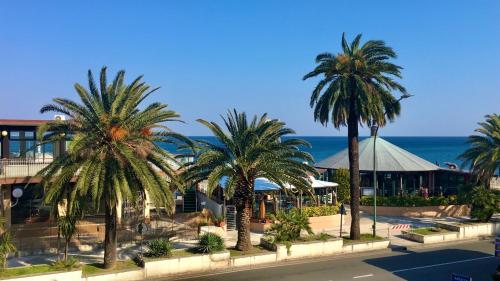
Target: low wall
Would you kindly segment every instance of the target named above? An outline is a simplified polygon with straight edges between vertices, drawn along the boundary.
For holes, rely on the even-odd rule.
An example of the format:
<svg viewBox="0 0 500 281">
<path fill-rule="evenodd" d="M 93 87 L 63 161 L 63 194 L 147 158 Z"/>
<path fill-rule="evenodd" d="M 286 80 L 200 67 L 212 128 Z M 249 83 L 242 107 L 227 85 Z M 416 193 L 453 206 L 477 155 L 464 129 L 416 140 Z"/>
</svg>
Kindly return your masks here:
<svg viewBox="0 0 500 281">
<path fill-rule="evenodd" d="M 230 266 L 234 267 L 253 266 L 260 265 L 258 264 L 272 263 L 277 261 L 276 254 L 275 252 L 271 253 L 260 254 L 248 256 L 235 257 L 231 258 L 230 262 Z"/>
<path fill-rule="evenodd" d="M 341 253 L 342 251 L 343 240 L 340 238 L 333 238 L 326 241 L 297 242 L 294 242 L 288 251 L 286 245 L 282 244 L 272 244 L 265 240 L 266 239 L 261 239 L 261 244 L 265 247 L 272 250 L 276 251 L 276 260 L 279 261 L 302 258 L 312 257 L 316 257 Z"/>
<path fill-rule="evenodd" d="M 228 268 L 230 257 L 229 251 L 223 251 L 225 252 L 211 254 L 197 255 L 175 258 L 146 261 L 144 266 L 145 278 L 156 278 L 171 275 L 192 272 L 200 272 L 224 268 Z"/>
<path fill-rule="evenodd" d="M 7 279 L 3 279 L 1 280 L 23 281 L 61 281 L 76 280 L 80 280 L 81 278 L 82 273 L 81 269 L 76 271 L 62 272 L 57 272 L 38 275 L 33 275 L 21 277 L 15 277 Z"/>
<path fill-rule="evenodd" d="M 342 250 L 343 253 L 362 252 L 367 251 L 380 250 L 385 249 L 389 247 L 390 241 L 388 240 L 382 240 L 380 241 L 365 242 L 361 242 L 347 243 L 349 244 L 344 243 Z"/>
<path fill-rule="evenodd" d="M 425 244 L 437 243 L 451 241 L 459 240 L 461 238 L 460 237 L 458 232 L 447 232 L 425 235 L 419 234 L 409 231 L 402 231 L 402 236 L 406 239 L 414 241 Z"/>
<path fill-rule="evenodd" d="M 213 233 L 223 238 L 227 237 L 226 236 L 226 227 L 208 226 L 201 226 L 200 229 L 200 235 L 207 233 Z"/>
<path fill-rule="evenodd" d="M 494 221 L 492 222 L 483 223 L 475 222 L 462 222 L 456 223 L 440 222 L 434 223 L 437 227 L 445 229 L 452 231 L 457 232 L 460 238 L 475 238 L 481 236 L 489 236 L 500 235 L 500 221 Z"/>
<path fill-rule="evenodd" d="M 315 217 L 311 217 L 307 218 L 309 219 L 310 226 L 314 233 L 319 233 L 323 232 L 340 228 L 340 214 L 336 214 L 338 215 L 323 216 Z M 345 218 L 342 223 L 345 224 Z"/>
<path fill-rule="evenodd" d="M 377 215 L 386 216 L 393 216 L 416 217 L 455 217 L 468 216 L 470 213 L 470 207 L 467 205 L 450 205 L 446 206 L 433 206 L 411 207 L 399 207 L 377 206 Z M 373 206 L 360 206 L 360 210 L 369 214 L 373 214 Z"/>
<path fill-rule="evenodd" d="M 133 281 L 144 280 L 145 278 L 144 270 L 142 269 L 138 269 L 140 270 L 133 270 L 117 272 L 105 274 L 95 275 L 83 277 L 80 279 L 83 281 L 122 281 L 126 280 L 129 281 Z"/>
<path fill-rule="evenodd" d="M 264 223 L 260 222 L 252 221 L 250 225 L 250 228 L 251 232 L 259 233 L 263 233 L 271 227 L 272 223 L 268 222 Z"/>
</svg>

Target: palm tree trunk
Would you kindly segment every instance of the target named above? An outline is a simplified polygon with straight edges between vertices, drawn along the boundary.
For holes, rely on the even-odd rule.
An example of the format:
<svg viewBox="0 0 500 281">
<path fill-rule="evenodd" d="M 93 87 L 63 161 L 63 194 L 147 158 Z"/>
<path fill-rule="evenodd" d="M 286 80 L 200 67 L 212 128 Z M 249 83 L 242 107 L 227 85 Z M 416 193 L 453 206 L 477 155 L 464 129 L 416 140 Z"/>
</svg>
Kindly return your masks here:
<svg viewBox="0 0 500 281">
<path fill-rule="evenodd" d="M 236 219 L 236 225 L 238 237 L 237 238 L 237 242 L 235 248 L 241 251 L 246 251 L 250 250 L 252 246 L 251 242 L 250 229 L 250 224 L 252 212 L 252 192 L 249 191 L 254 189 L 249 187 L 251 185 L 243 184 L 238 184 L 235 191 L 233 198 L 235 202 L 237 212 Z"/>
<path fill-rule="evenodd" d="M 112 268 L 115 266 L 117 255 L 117 225 L 116 220 L 117 222 L 116 211 L 116 205 L 110 203 L 108 198 L 105 198 L 105 234 L 104 245 L 105 249 L 104 258 L 104 268 L 109 269 L 107 268 Z"/>
<path fill-rule="evenodd" d="M 350 239 L 355 240 L 360 240 L 360 218 L 359 214 L 360 204 L 360 180 L 359 165 L 358 126 L 358 118 L 356 113 L 355 98 L 351 95 L 350 103 L 350 107 L 348 121 L 348 140 L 349 162 L 350 184 L 350 198 L 351 218 Z"/>
<path fill-rule="evenodd" d="M 68 251 L 70 240 L 71 239 L 66 239 L 65 242 L 64 257 L 64 261 L 67 261 L 68 257 Z"/>
</svg>

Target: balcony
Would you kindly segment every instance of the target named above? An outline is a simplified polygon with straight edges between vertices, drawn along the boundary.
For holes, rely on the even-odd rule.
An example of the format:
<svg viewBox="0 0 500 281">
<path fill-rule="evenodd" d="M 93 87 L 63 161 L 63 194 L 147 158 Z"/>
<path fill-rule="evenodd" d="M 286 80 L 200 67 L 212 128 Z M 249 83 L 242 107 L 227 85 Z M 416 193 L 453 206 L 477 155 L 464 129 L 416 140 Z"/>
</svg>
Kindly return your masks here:
<svg viewBox="0 0 500 281">
<path fill-rule="evenodd" d="M 0 159 L 0 179 L 16 178 L 20 178 L 33 177 L 41 170 L 53 161 L 52 157 L 47 159 Z"/>
</svg>

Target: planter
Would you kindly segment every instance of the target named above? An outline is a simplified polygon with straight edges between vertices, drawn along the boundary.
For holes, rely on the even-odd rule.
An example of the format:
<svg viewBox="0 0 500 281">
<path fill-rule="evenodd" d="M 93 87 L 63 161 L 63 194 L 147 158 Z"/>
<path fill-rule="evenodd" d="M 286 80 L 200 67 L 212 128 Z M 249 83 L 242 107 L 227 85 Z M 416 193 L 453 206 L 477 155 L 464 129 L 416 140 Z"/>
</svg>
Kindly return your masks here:
<svg viewBox="0 0 500 281">
<path fill-rule="evenodd" d="M 470 207 L 466 205 L 450 205 L 446 206 L 433 206 L 411 207 L 399 207 L 377 206 L 377 215 L 386 216 L 392 216 L 415 217 L 455 217 L 468 216 L 470 213 Z M 360 210 L 369 214 L 373 214 L 373 206 L 360 206 Z"/>
<path fill-rule="evenodd" d="M 274 253 L 268 253 L 252 255 L 250 256 L 232 257 L 230 261 L 230 266 L 234 267 L 253 266 L 260 265 L 258 264 L 272 263 L 277 261 L 276 254 L 276 253 L 272 252 Z"/>
<path fill-rule="evenodd" d="M 456 223 L 441 222 L 435 223 L 436 226 L 445 229 L 452 231 L 458 232 L 460 238 L 475 238 L 481 236 L 492 236 L 500 234 L 500 222 L 495 221 L 484 223 L 468 221 Z"/>
<path fill-rule="evenodd" d="M 229 251 L 225 251 L 220 253 L 208 254 L 195 254 L 191 256 L 175 258 L 146 261 L 144 266 L 145 278 L 154 278 L 177 274 L 192 272 L 201 272 L 229 267 L 230 255 Z"/>
<path fill-rule="evenodd" d="M 82 281 L 108 281 L 139 280 L 143 280 L 145 275 L 143 269 L 138 269 L 140 270 L 132 270 L 116 272 L 96 275 L 93 275 L 81 278 Z"/>
<path fill-rule="evenodd" d="M 344 244 L 342 248 L 342 252 L 345 253 L 362 252 L 367 251 L 371 251 L 385 249 L 389 247 L 390 241 L 388 240 L 382 240 L 378 241 L 362 242 L 344 243 Z"/>
<path fill-rule="evenodd" d="M 340 227 L 340 214 L 335 215 L 312 217 L 308 218 L 310 225 L 310 226 L 314 233 L 319 233 L 328 231 L 341 228 Z M 343 224 L 345 224 L 345 219 L 344 217 Z"/>
<path fill-rule="evenodd" d="M 448 232 L 432 234 L 425 235 L 416 233 L 409 231 L 402 231 L 402 234 L 403 238 L 413 241 L 425 244 L 437 243 L 451 241 L 459 240 L 460 238 L 459 233 L 457 232 Z"/>
<path fill-rule="evenodd" d="M 250 226 L 251 233 L 252 232 L 259 233 L 263 233 L 271 227 L 272 223 L 271 221 L 265 220 L 264 221 L 252 220 Z"/>
<path fill-rule="evenodd" d="M 342 252 L 342 248 L 343 242 L 341 238 L 333 238 L 326 241 L 293 242 L 289 250 L 286 245 L 282 244 L 273 244 L 268 241 L 264 239 L 261 239 L 261 245 L 271 250 L 276 251 L 276 260 L 279 261 L 293 259 L 312 257 L 317 257 L 336 254 Z"/>
<path fill-rule="evenodd" d="M 25 281 L 58 281 L 77 280 L 81 280 L 82 276 L 82 271 L 80 270 L 75 270 L 77 271 L 61 272 L 57 272 L 41 274 L 21 276 L 17 277 L 13 277 L 2 279 L 2 280 Z"/>
</svg>

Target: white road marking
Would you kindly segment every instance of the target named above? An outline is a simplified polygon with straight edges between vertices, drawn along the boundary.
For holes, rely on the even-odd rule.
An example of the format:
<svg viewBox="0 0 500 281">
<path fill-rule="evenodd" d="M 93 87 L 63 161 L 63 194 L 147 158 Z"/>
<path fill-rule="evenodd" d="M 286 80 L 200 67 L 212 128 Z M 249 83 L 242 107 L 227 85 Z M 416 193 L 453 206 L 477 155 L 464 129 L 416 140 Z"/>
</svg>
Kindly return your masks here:
<svg viewBox="0 0 500 281">
<path fill-rule="evenodd" d="M 362 278 L 371 277 L 374 275 L 372 274 L 365 274 L 367 275 L 362 275 L 353 277 L 353 279 L 358 279 Z"/>
<path fill-rule="evenodd" d="M 403 269 L 393 271 L 390 273 L 395 273 L 407 271 L 422 269 L 434 267 L 449 265 L 453 264 L 462 263 L 473 261 L 486 259 L 490 258 L 494 258 L 494 256 L 485 256 L 487 257 L 482 257 L 469 259 L 456 261 L 429 265 L 416 267 Z"/>
</svg>

